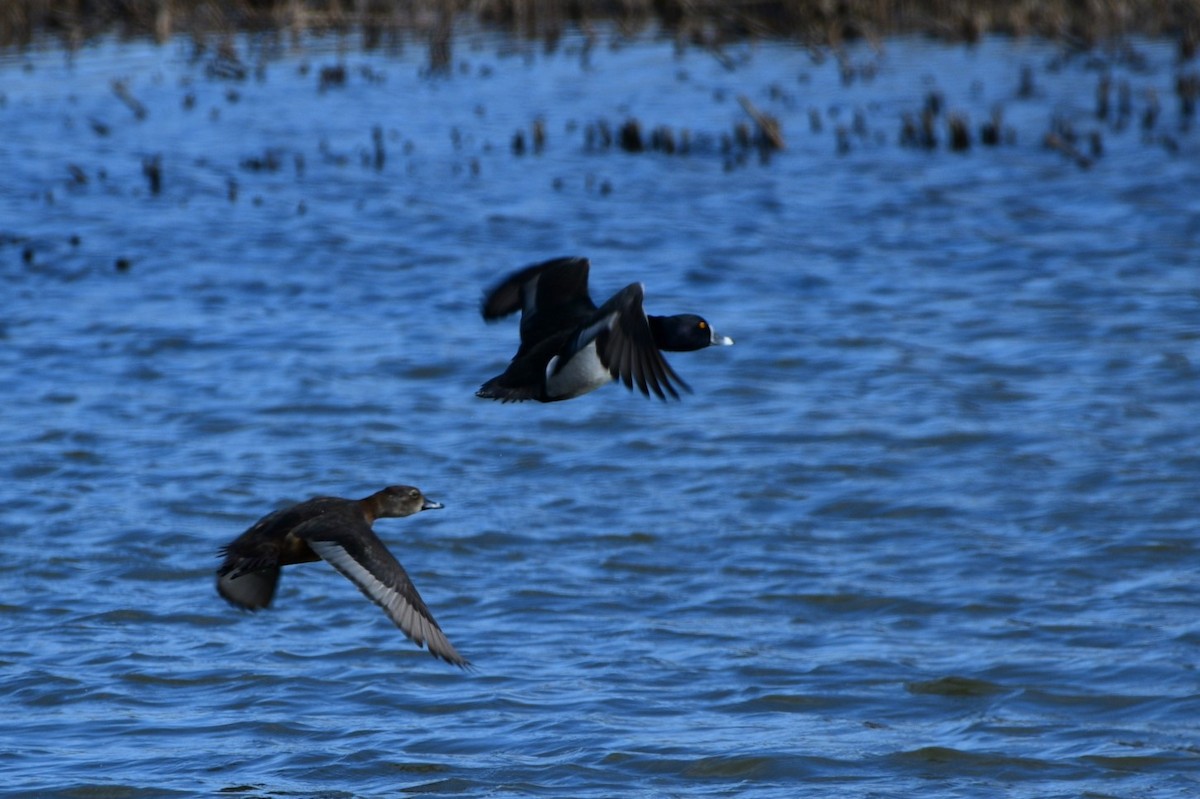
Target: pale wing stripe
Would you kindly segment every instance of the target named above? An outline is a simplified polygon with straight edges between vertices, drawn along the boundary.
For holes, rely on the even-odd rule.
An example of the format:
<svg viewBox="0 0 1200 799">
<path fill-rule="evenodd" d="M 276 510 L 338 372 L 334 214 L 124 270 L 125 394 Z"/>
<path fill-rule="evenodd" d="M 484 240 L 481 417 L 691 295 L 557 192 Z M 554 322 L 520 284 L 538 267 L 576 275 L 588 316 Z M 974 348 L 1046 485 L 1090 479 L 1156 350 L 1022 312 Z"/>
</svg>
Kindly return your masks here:
<svg viewBox="0 0 1200 799">
<path fill-rule="evenodd" d="M 315 552 L 353 582 L 374 602 L 379 605 L 402 631 L 419 645 L 427 644 L 431 652 L 453 663 L 459 664 L 466 663 L 441 631 L 431 621 L 418 614 L 402 593 L 393 586 L 385 584 L 363 565 L 356 560 L 336 541 L 310 540 L 309 544 Z"/>
</svg>

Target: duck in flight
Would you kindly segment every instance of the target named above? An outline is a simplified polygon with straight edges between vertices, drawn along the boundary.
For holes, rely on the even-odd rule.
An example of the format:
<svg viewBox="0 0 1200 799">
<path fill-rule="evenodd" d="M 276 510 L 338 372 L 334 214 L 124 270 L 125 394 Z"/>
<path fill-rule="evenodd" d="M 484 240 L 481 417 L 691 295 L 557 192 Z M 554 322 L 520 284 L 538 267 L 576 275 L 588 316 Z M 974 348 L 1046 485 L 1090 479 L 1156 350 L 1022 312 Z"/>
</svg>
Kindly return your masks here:
<svg viewBox="0 0 1200 799">
<path fill-rule="evenodd" d="M 506 371 L 483 384 L 475 395 L 505 402 L 531 400 L 549 402 L 576 398 L 619 378 L 631 391 L 635 383 L 643 395 L 679 399 L 678 389 L 692 391 L 664 359 L 662 351 L 682 352 L 702 349 L 714 345 L 733 345 L 733 339 L 718 334 L 704 318 L 693 314 L 666 316 L 647 315 L 643 309 L 644 285 L 631 283 L 597 308 L 588 290 L 589 260 L 577 257 L 556 259 L 529 266 L 508 276 L 484 296 L 482 317 L 490 323 L 520 310 L 520 345 Z"/>
<path fill-rule="evenodd" d="M 217 591 L 233 605 L 253 611 L 269 606 L 275 593 L 282 566 L 324 559 L 357 586 L 372 601 L 418 646 L 427 645 L 431 654 L 461 668 L 469 664 L 449 642 L 400 563 L 371 528 L 376 519 L 408 516 L 424 510 L 438 509 L 444 506 L 426 498 L 417 487 L 400 485 L 388 487 L 358 501 L 336 497 L 319 497 L 267 514 L 220 551 L 224 560 L 217 572 Z"/>
</svg>

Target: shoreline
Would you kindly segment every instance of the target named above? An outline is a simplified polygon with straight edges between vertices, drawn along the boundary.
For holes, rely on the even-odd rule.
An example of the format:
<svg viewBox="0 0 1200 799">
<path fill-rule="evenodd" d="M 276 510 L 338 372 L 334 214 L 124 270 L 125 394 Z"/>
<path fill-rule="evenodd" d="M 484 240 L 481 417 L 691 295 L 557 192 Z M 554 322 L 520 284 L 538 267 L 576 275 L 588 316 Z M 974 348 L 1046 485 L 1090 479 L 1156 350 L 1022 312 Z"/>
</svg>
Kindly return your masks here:
<svg viewBox="0 0 1200 799">
<path fill-rule="evenodd" d="M 48 37 L 70 50 L 109 33 L 163 42 L 182 34 L 202 38 L 243 33 L 358 33 L 367 49 L 398 38 L 426 38 L 436 47 L 464 28 L 489 28 L 553 45 L 572 28 L 588 34 L 596 25 L 611 25 L 632 35 L 653 27 L 685 44 L 718 49 L 724 43 L 752 39 L 789 39 L 808 46 L 834 48 L 854 40 L 876 41 L 895 34 L 926 35 L 953 43 L 973 43 L 986 35 L 1033 36 L 1085 50 L 1132 35 L 1163 37 L 1177 41 L 1181 61 L 1193 59 L 1200 41 L 1200 7 L 1143 0 L 1118 0 L 1081 5 L 1070 0 L 1035 3 L 946 0 L 844 0 L 831 9 L 826 4 L 796 0 L 630 0 L 623 2 L 562 0 L 216 0 L 11 0 L 0 12 L 0 48 L 23 48 Z"/>
</svg>

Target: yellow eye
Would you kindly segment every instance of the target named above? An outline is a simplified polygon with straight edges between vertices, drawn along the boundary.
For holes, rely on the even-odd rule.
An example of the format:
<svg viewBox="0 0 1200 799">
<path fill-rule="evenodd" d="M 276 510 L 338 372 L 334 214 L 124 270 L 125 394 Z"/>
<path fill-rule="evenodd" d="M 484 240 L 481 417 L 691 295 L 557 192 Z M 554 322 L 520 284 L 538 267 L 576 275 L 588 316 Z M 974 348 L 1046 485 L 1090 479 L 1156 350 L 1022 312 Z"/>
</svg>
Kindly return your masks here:
<svg viewBox="0 0 1200 799">
<path fill-rule="evenodd" d="M 705 321 L 701 321 L 698 323 L 698 327 L 702 330 L 707 329 L 707 324 Z"/>
</svg>

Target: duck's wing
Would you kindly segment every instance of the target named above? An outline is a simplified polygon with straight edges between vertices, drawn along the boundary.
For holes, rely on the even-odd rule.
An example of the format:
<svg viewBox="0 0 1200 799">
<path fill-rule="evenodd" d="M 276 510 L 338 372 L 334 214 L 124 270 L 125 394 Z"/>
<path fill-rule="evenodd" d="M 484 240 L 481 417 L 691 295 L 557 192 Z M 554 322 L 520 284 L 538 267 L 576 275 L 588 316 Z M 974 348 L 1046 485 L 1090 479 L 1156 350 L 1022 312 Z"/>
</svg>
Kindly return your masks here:
<svg viewBox="0 0 1200 799">
<path fill-rule="evenodd" d="M 228 557 L 225 563 L 218 572 L 217 589 L 221 596 L 235 606 L 253 611 L 269 607 L 276 590 L 281 569 L 277 564 L 261 566 L 257 568 L 236 564 L 231 565 Z"/>
<path fill-rule="evenodd" d="M 594 322 L 580 331 L 560 357 L 560 363 L 566 363 L 574 353 L 595 343 L 597 356 L 614 379 L 619 379 L 631 390 L 635 383 L 640 391 L 647 396 L 653 394 L 663 400 L 680 398 L 676 386 L 690 393 L 691 387 L 674 372 L 663 356 L 655 342 L 643 307 L 644 289 L 641 283 L 633 283 L 617 293 L 596 312 Z"/>
<path fill-rule="evenodd" d="M 283 537 L 291 526 L 290 518 L 295 508 L 284 508 L 264 516 L 232 542 L 220 550 L 223 561 L 217 572 L 217 589 L 219 594 L 233 605 L 249 610 L 258 610 L 269 606 L 275 593 L 280 573 Z"/>
<path fill-rule="evenodd" d="M 418 646 L 427 646 L 431 654 L 457 666 L 465 667 L 469 662 L 459 654 L 444 634 L 402 566 L 364 520 L 351 514 L 324 515 L 296 528 L 293 534 L 306 541 L 314 551 L 357 586 L 371 601 L 380 606 L 392 621 Z"/>
<path fill-rule="evenodd" d="M 490 321 L 502 318 L 518 311 L 526 318 L 539 312 L 549 310 L 557 306 L 576 303 L 582 300 L 591 305 L 588 286 L 589 260 L 578 257 L 565 257 L 550 260 L 529 266 L 510 274 L 486 293 L 481 310 L 484 319 Z"/>
<path fill-rule="evenodd" d="M 485 382 L 475 396 L 508 402 L 531 400 L 548 401 L 545 384 L 546 367 L 563 343 L 594 315 L 596 308 L 588 292 L 589 262 L 583 258 L 559 258 L 529 266 L 508 276 L 485 295 L 481 310 L 485 320 L 492 321 L 520 311 L 520 345 L 505 372 Z"/>
</svg>

